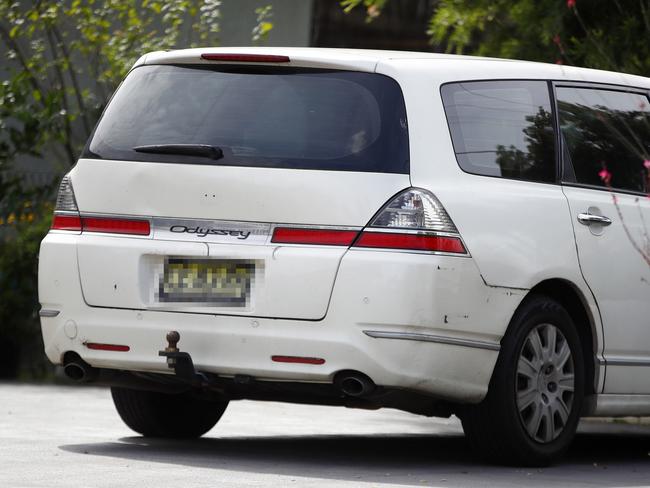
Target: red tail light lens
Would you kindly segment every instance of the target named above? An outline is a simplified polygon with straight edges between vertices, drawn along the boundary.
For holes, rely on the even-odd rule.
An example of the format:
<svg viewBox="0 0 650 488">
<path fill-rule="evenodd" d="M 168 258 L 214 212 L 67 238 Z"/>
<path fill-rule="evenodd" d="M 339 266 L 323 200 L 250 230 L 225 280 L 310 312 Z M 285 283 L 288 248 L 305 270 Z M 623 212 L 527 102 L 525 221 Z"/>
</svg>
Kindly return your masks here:
<svg viewBox="0 0 650 488">
<path fill-rule="evenodd" d="M 317 365 L 321 365 L 325 363 L 325 359 L 321 358 L 309 357 L 287 356 L 275 355 L 270 358 L 275 362 L 288 363 L 310 364 Z"/>
<path fill-rule="evenodd" d="M 118 352 L 126 352 L 130 351 L 130 347 L 127 345 L 105 344 L 103 343 L 92 343 L 88 342 L 84 344 L 88 349 L 95 350 L 100 350 Z"/>
<path fill-rule="evenodd" d="M 52 222 L 51 229 L 55 230 L 76 231 L 78 232 L 82 230 L 81 218 L 77 215 L 68 215 L 54 214 Z"/>
<path fill-rule="evenodd" d="M 466 250 L 460 238 L 455 237 L 432 235 L 425 235 L 398 233 L 374 232 L 363 232 L 355 244 L 355 247 L 379 248 L 414 250 L 466 254 Z"/>
<path fill-rule="evenodd" d="M 271 242 L 285 244 L 327 245 L 346 246 L 350 246 L 357 236 L 359 232 L 352 230 L 324 229 L 279 227 L 274 230 Z"/>
<path fill-rule="evenodd" d="M 245 54 L 208 53 L 205 53 L 200 55 L 202 59 L 214 61 L 235 62 L 255 62 L 278 63 L 286 63 L 290 62 L 290 58 L 288 56 L 278 55 Z"/>
<path fill-rule="evenodd" d="M 55 213 L 52 222 L 51 229 L 56 230 L 83 232 L 110 233 L 115 234 L 135 235 L 146 236 L 150 234 L 150 221 L 141 219 L 125 219 L 94 217 L 81 217 L 77 215 L 71 215 Z"/>
<path fill-rule="evenodd" d="M 136 219 L 125 219 L 90 217 L 82 217 L 83 232 L 112 233 L 116 234 L 145 235 L 150 235 L 150 224 L 148 220 Z"/>
</svg>

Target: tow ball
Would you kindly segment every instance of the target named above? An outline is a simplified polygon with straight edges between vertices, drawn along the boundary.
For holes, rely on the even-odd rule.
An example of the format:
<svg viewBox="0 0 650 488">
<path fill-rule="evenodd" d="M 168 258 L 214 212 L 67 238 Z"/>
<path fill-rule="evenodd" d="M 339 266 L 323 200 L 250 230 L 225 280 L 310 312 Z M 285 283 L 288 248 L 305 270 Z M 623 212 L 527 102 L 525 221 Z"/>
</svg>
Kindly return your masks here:
<svg viewBox="0 0 650 488">
<path fill-rule="evenodd" d="M 180 334 L 176 331 L 171 331 L 165 336 L 168 344 L 164 350 L 159 351 L 159 356 L 166 357 L 168 367 L 173 370 L 178 378 L 189 382 L 193 384 L 205 384 L 208 382 L 206 377 L 201 373 L 197 372 L 194 366 L 193 361 L 189 353 L 180 351 L 177 345 L 180 340 Z"/>
</svg>

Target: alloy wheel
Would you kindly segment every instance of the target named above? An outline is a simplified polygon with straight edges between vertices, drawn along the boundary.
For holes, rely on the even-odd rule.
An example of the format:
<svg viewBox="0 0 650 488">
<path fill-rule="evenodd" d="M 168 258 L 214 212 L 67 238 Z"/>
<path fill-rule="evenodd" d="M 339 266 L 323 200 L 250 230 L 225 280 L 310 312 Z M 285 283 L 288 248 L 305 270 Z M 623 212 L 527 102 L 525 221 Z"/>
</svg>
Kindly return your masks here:
<svg viewBox="0 0 650 488">
<path fill-rule="evenodd" d="M 523 343 L 518 359 L 516 385 L 516 402 L 522 424 L 530 437 L 537 442 L 545 444 L 553 441 L 562 433 L 569 419 L 575 394 L 575 383 L 574 364 L 571 349 L 565 337 L 557 327 L 551 324 L 545 323 L 537 326 L 530 331 Z"/>
</svg>

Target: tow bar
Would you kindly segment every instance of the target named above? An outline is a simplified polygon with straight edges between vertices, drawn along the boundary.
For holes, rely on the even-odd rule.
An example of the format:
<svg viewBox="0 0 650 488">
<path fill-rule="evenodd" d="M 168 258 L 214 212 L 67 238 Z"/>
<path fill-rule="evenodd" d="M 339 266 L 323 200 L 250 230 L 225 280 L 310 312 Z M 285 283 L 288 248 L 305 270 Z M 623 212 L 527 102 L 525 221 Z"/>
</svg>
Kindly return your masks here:
<svg viewBox="0 0 650 488">
<path fill-rule="evenodd" d="M 193 361 L 189 353 L 180 351 L 177 345 L 180 340 L 180 334 L 176 331 L 171 331 L 165 336 L 168 344 L 164 350 L 159 351 L 159 356 L 166 357 L 168 367 L 174 370 L 175 374 L 178 378 L 188 382 L 195 386 L 206 386 L 211 383 L 203 373 L 197 372 L 194 366 Z"/>
</svg>

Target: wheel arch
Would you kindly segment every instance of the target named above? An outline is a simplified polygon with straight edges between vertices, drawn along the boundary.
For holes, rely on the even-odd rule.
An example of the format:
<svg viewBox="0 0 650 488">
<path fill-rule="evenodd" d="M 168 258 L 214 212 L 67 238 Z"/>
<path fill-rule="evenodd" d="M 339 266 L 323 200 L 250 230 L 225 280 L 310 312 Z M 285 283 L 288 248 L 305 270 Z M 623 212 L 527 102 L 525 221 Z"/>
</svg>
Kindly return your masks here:
<svg viewBox="0 0 650 488">
<path fill-rule="evenodd" d="M 573 283 L 565 279 L 554 278 L 545 280 L 537 284 L 529 290 L 513 314 L 513 318 L 521 306 L 533 295 L 543 295 L 555 300 L 566 309 L 575 324 L 583 350 L 583 358 L 586 378 L 585 385 L 585 395 L 596 394 L 598 381 L 597 372 L 597 358 L 596 354 L 599 349 L 598 342 L 598 335 L 596 331 L 596 322 L 591 312 L 587 301 L 581 290 Z M 510 332 L 513 323 L 511 318 L 506 334 Z"/>
</svg>

